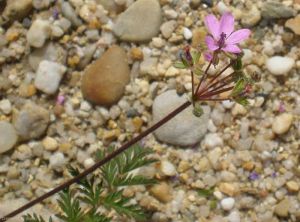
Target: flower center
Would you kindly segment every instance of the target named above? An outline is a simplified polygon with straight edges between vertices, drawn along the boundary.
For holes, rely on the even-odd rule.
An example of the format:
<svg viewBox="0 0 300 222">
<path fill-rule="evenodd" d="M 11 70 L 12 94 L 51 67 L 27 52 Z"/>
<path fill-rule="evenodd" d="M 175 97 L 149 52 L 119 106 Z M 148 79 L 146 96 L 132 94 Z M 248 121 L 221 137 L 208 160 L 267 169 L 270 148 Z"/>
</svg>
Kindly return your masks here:
<svg viewBox="0 0 300 222">
<path fill-rule="evenodd" d="M 220 39 L 218 40 L 218 44 L 220 48 L 223 48 L 225 45 L 226 35 L 223 31 L 220 36 Z"/>
</svg>

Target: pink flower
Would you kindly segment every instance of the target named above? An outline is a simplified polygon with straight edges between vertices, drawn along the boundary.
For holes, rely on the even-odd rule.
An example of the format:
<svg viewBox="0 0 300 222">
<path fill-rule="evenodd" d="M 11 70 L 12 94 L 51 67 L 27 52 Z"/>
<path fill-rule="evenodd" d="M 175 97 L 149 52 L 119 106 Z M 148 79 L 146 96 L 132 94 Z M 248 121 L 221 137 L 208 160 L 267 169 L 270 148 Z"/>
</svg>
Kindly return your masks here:
<svg viewBox="0 0 300 222">
<path fill-rule="evenodd" d="M 230 13 L 224 13 L 219 22 L 214 15 L 211 14 L 205 17 L 205 24 L 208 30 L 211 35 L 207 36 L 205 40 L 208 48 L 211 51 L 222 50 L 226 52 L 235 53 L 240 53 L 241 49 L 236 45 L 239 43 L 248 38 L 251 32 L 249 29 L 241 29 L 234 32 L 234 16 Z"/>
</svg>

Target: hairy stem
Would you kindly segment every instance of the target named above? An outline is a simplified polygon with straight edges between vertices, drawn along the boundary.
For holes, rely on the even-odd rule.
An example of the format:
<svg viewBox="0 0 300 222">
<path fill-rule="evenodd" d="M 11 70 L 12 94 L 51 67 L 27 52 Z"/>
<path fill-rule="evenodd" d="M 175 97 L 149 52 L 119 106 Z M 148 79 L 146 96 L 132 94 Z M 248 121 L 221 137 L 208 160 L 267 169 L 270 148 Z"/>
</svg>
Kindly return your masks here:
<svg viewBox="0 0 300 222">
<path fill-rule="evenodd" d="M 190 101 L 187 101 L 166 116 L 158 122 L 123 145 L 118 149 L 111 153 L 101 160 L 97 162 L 92 166 L 71 179 L 58 186 L 50 191 L 37 198 L 33 200 L 21 207 L 15 210 L 2 218 L 0 218 L 0 222 L 6 221 L 10 218 L 15 216 L 21 213 L 30 208 L 36 204 L 41 202 L 54 194 L 59 192 L 73 184 L 78 182 L 85 177 L 114 158 L 118 155 L 126 150 L 143 138 L 153 132 L 161 126 L 173 118 L 192 104 Z"/>
</svg>

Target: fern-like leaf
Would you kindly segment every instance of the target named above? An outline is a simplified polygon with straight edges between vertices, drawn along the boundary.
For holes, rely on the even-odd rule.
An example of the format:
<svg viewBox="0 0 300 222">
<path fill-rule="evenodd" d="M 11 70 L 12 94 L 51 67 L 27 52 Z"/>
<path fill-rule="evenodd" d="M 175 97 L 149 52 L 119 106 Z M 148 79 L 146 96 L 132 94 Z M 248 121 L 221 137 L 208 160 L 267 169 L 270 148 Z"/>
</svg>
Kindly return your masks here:
<svg viewBox="0 0 300 222">
<path fill-rule="evenodd" d="M 33 215 L 28 214 L 23 216 L 23 221 L 26 222 L 45 222 L 45 220 L 40 216 L 39 216 L 34 213 Z M 52 217 L 50 217 L 49 220 L 49 222 L 53 222 Z"/>
<path fill-rule="evenodd" d="M 82 221 L 83 213 L 81 209 L 79 199 L 73 196 L 70 190 L 68 189 L 67 189 L 59 193 L 60 199 L 57 200 L 60 207 L 63 212 L 63 215 L 60 214 L 56 216 L 66 222 L 80 222 Z"/>
<path fill-rule="evenodd" d="M 93 176 L 92 175 L 89 179 L 85 178 L 84 178 L 78 182 L 79 185 L 78 190 L 83 196 L 78 197 L 84 202 L 88 204 L 94 208 L 97 208 L 100 203 L 101 197 L 102 196 L 100 196 L 103 191 L 102 186 L 102 182 L 100 182 L 96 184 L 95 181 L 95 177 Z M 79 175 L 79 170 L 70 166 L 69 165 L 69 169 L 68 169 L 71 175 L 75 177 L 75 176 Z"/>
<path fill-rule="evenodd" d="M 94 209 L 93 209 L 88 212 L 88 213 L 84 215 L 84 217 L 83 221 L 86 222 L 110 222 L 111 220 L 111 218 L 109 218 L 99 213 Z"/>
<path fill-rule="evenodd" d="M 130 202 L 131 198 L 124 197 L 122 194 L 122 190 L 120 190 L 107 195 L 104 200 L 103 203 L 106 208 L 110 209 L 114 209 L 119 214 L 134 218 L 138 220 L 143 221 L 147 218 L 143 210 L 139 205 L 135 204 L 130 204 Z"/>
<path fill-rule="evenodd" d="M 155 180 L 145 178 L 141 176 L 137 175 L 137 176 L 130 174 L 130 172 L 143 166 L 148 165 L 157 161 L 156 159 L 146 157 L 153 152 L 151 149 L 141 147 L 137 145 L 134 145 L 124 152 L 106 164 L 101 168 L 103 177 L 109 186 L 110 188 L 115 187 L 129 185 L 147 185 L 155 183 Z M 105 156 L 105 152 L 98 151 L 97 158 L 102 158 Z"/>
</svg>

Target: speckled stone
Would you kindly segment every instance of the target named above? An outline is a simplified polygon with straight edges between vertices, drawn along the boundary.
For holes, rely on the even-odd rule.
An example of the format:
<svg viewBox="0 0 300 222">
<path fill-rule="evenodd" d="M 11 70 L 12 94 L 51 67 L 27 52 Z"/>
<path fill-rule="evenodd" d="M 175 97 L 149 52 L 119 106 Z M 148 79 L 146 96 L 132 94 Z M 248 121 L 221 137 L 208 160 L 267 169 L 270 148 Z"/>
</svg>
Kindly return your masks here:
<svg viewBox="0 0 300 222">
<path fill-rule="evenodd" d="M 200 118 L 193 115 L 193 110 L 192 106 L 190 106 L 168 122 L 161 127 L 155 131 L 155 135 L 158 140 L 174 145 L 185 146 L 192 145 L 200 141 L 205 134 L 207 130 L 208 116 L 209 110 L 205 108 L 204 113 Z M 169 90 L 155 98 L 153 105 L 153 122 L 156 122 L 160 120 L 172 111 L 187 101 L 186 96 L 178 96 L 175 90 Z"/>
<path fill-rule="evenodd" d="M 49 111 L 31 102 L 28 102 L 22 107 L 20 111 L 18 111 L 14 112 L 13 117 L 13 123 L 18 134 L 22 140 L 27 140 L 34 139 L 38 138 L 44 134 L 48 126 L 50 119 Z"/>
<path fill-rule="evenodd" d="M 134 3 L 124 12 L 118 17 L 113 30 L 114 34 L 122 40 L 126 41 L 135 42 L 142 42 L 151 40 L 155 36 L 159 33 L 159 28 L 161 24 L 162 20 L 162 15 L 160 5 L 157 0 L 139 0 Z"/>
</svg>

